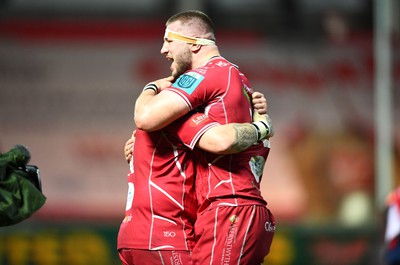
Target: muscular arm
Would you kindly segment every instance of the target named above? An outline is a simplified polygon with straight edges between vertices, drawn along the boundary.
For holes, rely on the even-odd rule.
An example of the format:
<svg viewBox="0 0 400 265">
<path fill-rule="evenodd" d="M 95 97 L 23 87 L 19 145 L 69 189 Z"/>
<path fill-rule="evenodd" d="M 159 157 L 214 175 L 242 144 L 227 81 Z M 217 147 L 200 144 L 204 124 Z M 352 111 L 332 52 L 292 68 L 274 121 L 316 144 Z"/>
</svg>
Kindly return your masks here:
<svg viewBox="0 0 400 265">
<path fill-rule="evenodd" d="M 154 131 L 163 128 L 172 122 L 185 114 L 189 112 L 189 108 L 180 96 L 173 92 L 167 91 L 162 91 L 157 94 L 152 90 L 149 89 L 142 92 L 138 98 L 135 105 L 134 120 L 137 128 L 146 131 Z"/>
<path fill-rule="evenodd" d="M 197 147 L 209 152 L 219 154 L 230 154 L 237 153 L 243 151 L 258 141 L 258 134 L 256 128 L 252 124 L 248 123 L 230 123 L 232 124 L 221 125 L 213 127 L 206 131 L 202 136 L 197 143 Z"/>
<path fill-rule="evenodd" d="M 157 80 L 146 85 L 144 89 L 137 99 L 135 105 L 134 118 L 136 127 L 145 131 L 153 131 L 161 129 L 180 117 L 189 112 L 189 108 L 182 98 L 174 92 L 163 90 L 166 88 L 171 86 L 174 78 L 171 76 Z M 145 89 L 147 88 L 153 88 L 151 89 Z"/>
<path fill-rule="evenodd" d="M 274 135 L 274 131 L 271 120 L 268 114 L 262 115 L 255 111 L 254 110 L 253 119 L 253 123 L 234 123 L 216 126 L 209 129 L 203 134 L 197 143 L 196 146 L 208 152 L 219 154 L 231 154 L 240 152 L 245 150 L 258 141 L 262 139 L 268 139 Z"/>
<path fill-rule="evenodd" d="M 150 89 L 144 90 L 137 99 L 135 104 L 134 119 L 136 128 L 146 131 L 155 131 L 163 128 L 190 111 L 189 107 L 180 96 L 173 92 L 164 90 L 164 88 L 170 87 L 172 85 L 173 77 L 166 77 L 150 83 L 154 84 L 158 88 L 157 91 Z M 267 103 L 263 94 L 255 91 L 252 95 L 252 99 L 253 107 L 261 114 L 265 114 L 267 111 Z"/>
<path fill-rule="evenodd" d="M 258 131 L 252 123 L 234 123 L 223 125 L 217 125 L 207 130 L 201 137 L 197 143 L 196 146 L 206 151 L 217 154 L 231 154 L 240 152 L 245 150 L 258 141 L 265 138 L 267 139 L 273 136 L 273 128 L 271 119 L 265 114 L 266 119 L 259 117 L 256 119 L 263 120 L 268 124 L 269 130 L 268 128 L 269 134 L 260 136 Z M 124 154 L 127 161 L 131 159 L 133 152 L 133 147 L 135 139 L 135 131 L 126 143 L 124 149 Z"/>
<path fill-rule="evenodd" d="M 217 154 L 230 154 L 237 153 L 243 151 L 258 141 L 258 135 L 256 129 L 252 124 L 248 123 L 230 123 L 232 124 L 220 125 L 216 126 L 209 129 L 204 133 L 197 143 L 196 146 L 206 151 Z M 125 160 L 129 161 L 132 157 L 133 151 L 133 146 L 135 139 L 134 133 L 131 138 L 127 140 L 124 149 Z"/>
</svg>

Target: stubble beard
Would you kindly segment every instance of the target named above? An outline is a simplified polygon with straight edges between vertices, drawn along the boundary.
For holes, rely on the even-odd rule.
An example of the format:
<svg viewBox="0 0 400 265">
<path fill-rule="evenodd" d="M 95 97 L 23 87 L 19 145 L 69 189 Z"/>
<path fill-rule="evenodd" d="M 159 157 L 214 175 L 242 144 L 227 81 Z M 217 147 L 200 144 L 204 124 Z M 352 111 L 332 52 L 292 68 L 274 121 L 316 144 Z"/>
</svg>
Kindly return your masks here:
<svg viewBox="0 0 400 265">
<path fill-rule="evenodd" d="M 175 59 L 176 68 L 173 72 L 172 70 L 172 75 L 174 78 L 175 81 L 180 75 L 191 69 L 192 63 L 192 55 L 189 49 L 187 50 L 186 50 Z"/>
</svg>

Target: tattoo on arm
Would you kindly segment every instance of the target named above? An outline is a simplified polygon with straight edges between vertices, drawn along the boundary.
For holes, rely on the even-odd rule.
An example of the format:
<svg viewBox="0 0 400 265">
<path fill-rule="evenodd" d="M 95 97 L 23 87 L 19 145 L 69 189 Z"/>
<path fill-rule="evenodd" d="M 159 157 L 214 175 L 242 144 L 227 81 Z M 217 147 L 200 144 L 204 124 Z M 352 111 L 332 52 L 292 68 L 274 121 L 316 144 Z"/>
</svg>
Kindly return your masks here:
<svg viewBox="0 0 400 265">
<path fill-rule="evenodd" d="M 250 124 L 233 124 L 233 127 L 235 131 L 235 143 L 232 145 L 230 149 L 235 152 L 240 152 L 245 150 L 252 145 L 257 142 L 258 137 L 257 132 L 254 126 Z"/>
</svg>

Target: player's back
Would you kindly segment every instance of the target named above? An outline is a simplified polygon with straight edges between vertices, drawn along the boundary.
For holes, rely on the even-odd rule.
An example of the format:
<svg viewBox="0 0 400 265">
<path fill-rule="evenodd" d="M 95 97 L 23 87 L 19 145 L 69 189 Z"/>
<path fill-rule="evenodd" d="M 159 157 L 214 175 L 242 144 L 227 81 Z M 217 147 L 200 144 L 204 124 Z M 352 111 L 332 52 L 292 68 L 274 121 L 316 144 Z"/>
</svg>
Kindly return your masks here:
<svg viewBox="0 0 400 265">
<path fill-rule="evenodd" d="M 122 248 L 178 250 L 191 250 L 193 242 L 193 226 L 197 207 L 194 189 L 194 173 L 192 153 L 187 151 L 177 138 L 171 137 L 164 131 L 157 131 L 148 133 L 137 129 L 134 150 L 135 154 L 134 172 L 128 175 L 128 184 L 129 188 L 125 220 L 122 222 L 118 238 L 119 244 L 118 248 Z"/>
</svg>

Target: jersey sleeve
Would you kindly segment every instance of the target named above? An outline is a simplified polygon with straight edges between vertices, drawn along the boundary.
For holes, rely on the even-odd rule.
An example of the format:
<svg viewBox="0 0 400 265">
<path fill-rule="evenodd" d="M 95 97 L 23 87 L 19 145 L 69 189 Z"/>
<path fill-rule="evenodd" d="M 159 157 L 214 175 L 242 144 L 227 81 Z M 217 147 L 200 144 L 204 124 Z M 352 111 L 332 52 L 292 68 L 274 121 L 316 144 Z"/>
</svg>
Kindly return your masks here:
<svg viewBox="0 0 400 265">
<path fill-rule="evenodd" d="M 205 114 L 200 112 L 196 112 L 194 113 L 190 113 L 184 116 L 173 124 L 175 126 L 171 126 L 168 131 L 171 135 L 174 135 L 179 138 L 184 145 L 193 150 L 196 144 L 202 135 L 209 129 L 215 126 L 219 125 L 219 123 L 213 120 Z"/>
<path fill-rule="evenodd" d="M 177 93 L 185 102 L 190 110 L 192 110 L 202 105 L 207 105 L 211 101 L 215 99 L 219 94 L 223 93 L 222 86 L 218 84 L 221 83 L 221 79 L 216 78 L 216 71 L 198 71 L 200 69 L 194 70 L 187 72 L 183 74 L 173 83 L 171 87 L 165 89 Z"/>
</svg>

